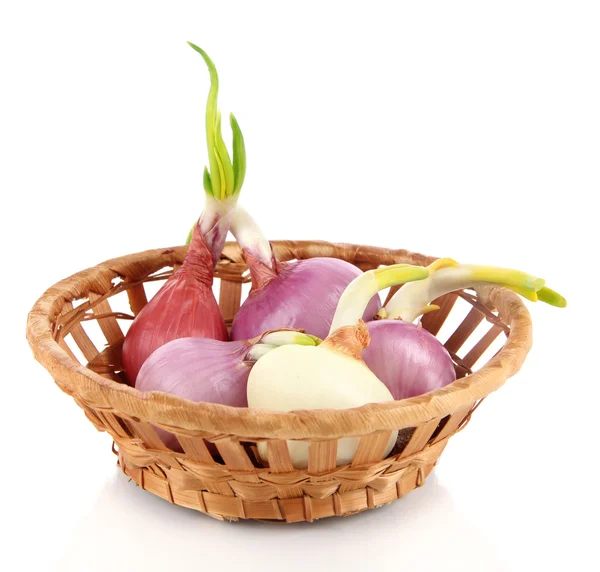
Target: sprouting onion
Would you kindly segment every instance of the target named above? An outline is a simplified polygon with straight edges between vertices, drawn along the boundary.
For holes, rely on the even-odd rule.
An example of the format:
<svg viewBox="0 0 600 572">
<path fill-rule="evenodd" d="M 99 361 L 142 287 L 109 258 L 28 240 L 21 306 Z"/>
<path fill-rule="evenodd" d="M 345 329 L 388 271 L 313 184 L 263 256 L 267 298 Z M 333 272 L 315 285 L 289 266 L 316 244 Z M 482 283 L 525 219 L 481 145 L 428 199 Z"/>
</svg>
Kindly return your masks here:
<svg viewBox="0 0 600 572">
<path fill-rule="evenodd" d="M 436 261 L 428 267 L 429 275 L 426 279 L 403 285 L 379 313 L 380 320 L 368 323 L 371 343 L 363 354 L 364 361 L 371 370 L 390 390 L 396 400 L 423 394 L 451 383 L 456 380 L 456 370 L 448 352 L 438 339 L 420 325 L 411 323 L 424 313 L 438 310 L 431 302 L 446 293 L 483 284 L 496 284 L 506 286 L 531 301 L 539 300 L 561 308 L 567 305 L 564 298 L 544 285 L 544 280 L 520 271 L 496 267 L 459 264 L 451 259 L 445 258 Z"/>
<path fill-rule="evenodd" d="M 230 116 L 233 138 L 233 160 L 231 160 L 221 133 L 221 114 L 217 107 L 218 77 L 214 63 L 202 49 L 190 43 L 191 47 L 201 54 L 209 70 L 211 84 L 206 107 L 206 134 L 210 170 L 205 167 L 203 181 L 206 198 L 203 212 L 190 233 L 190 246 L 181 268 L 171 276 L 159 291 L 137 316 L 126 335 L 123 347 L 123 365 L 130 384 L 135 384 L 138 373 L 145 360 L 158 348 L 174 339 L 191 336 L 227 340 L 228 336 L 224 321 L 212 291 L 213 269 L 220 256 L 245 175 L 246 161 L 244 142 L 241 131 L 234 117 Z"/>
<path fill-rule="evenodd" d="M 427 277 L 428 271 L 424 268 L 405 265 L 394 265 L 365 273 L 343 294 L 335 321 L 335 330 L 318 346 L 305 346 L 291 345 L 279 347 L 268 353 L 254 364 L 248 379 L 248 406 L 283 411 L 310 409 L 342 409 L 356 407 L 369 403 L 389 401 L 393 400 L 392 394 L 366 366 L 360 355 L 369 343 L 369 334 L 365 323 L 360 319 L 368 302 L 376 292 L 391 285 Z M 336 464 L 343 464 L 352 460 L 358 446 L 359 438 L 341 438 L 337 442 Z M 299 469 L 308 465 L 308 444 L 304 442 L 287 441 L 293 465 Z M 386 447 L 385 456 L 392 450 L 398 432 L 393 432 Z M 261 456 L 266 460 L 267 452 L 264 443 L 259 443 L 258 449 Z M 353 287 L 360 281 L 360 288 Z"/>
<path fill-rule="evenodd" d="M 187 43 L 202 56 L 209 69 L 211 85 L 206 106 L 206 135 L 209 160 L 209 168 L 204 168 L 203 183 L 206 195 L 205 207 L 198 223 L 202 234 L 213 255 L 213 261 L 216 266 L 222 251 L 246 172 L 246 153 L 243 135 L 233 114 L 229 114 L 233 140 L 232 147 L 234 159 L 231 159 L 221 133 L 221 113 L 217 106 L 217 100 L 219 85 L 217 70 L 209 56 L 199 47 L 189 42 Z"/>
</svg>

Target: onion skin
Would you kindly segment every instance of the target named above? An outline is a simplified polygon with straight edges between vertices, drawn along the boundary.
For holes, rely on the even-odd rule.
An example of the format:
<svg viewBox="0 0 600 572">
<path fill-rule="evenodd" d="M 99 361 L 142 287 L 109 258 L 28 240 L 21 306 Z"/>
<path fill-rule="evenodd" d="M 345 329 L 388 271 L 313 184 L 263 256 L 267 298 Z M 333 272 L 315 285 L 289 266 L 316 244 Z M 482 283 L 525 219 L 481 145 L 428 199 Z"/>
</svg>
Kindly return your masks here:
<svg viewBox="0 0 600 572">
<path fill-rule="evenodd" d="M 452 383 L 456 378 L 455 368 L 450 355 L 438 339 L 421 326 L 398 320 L 380 320 L 367 323 L 372 343 L 364 350 L 362 357 L 367 366 L 389 389 L 395 400 L 403 399 L 423 394 Z"/>
<path fill-rule="evenodd" d="M 194 337 L 211 338 L 224 341 L 228 339 L 227 329 L 212 290 L 213 274 L 213 256 L 196 224 L 188 253 L 180 269 L 171 276 L 159 291 L 140 312 L 132 324 L 125 338 L 122 356 L 125 374 L 132 385 L 136 385 L 137 376 L 143 363 L 153 352 L 165 344 L 177 338 Z"/>
<path fill-rule="evenodd" d="M 234 319 L 231 334 L 231 340 L 248 339 L 259 335 L 265 331 L 283 328 L 299 329 L 324 339 L 328 334 L 340 296 L 351 281 L 362 273 L 357 267 L 345 261 L 334 258 L 319 257 L 291 262 L 274 262 L 275 270 L 270 269 L 244 249 L 244 254 L 251 271 L 253 279 L 253 288 Z M 375 316 L 381 307 L 379 296 L 375 295 L 370 301 L 364 313 L 364 320 L 370 320 Z"/>
</svg>

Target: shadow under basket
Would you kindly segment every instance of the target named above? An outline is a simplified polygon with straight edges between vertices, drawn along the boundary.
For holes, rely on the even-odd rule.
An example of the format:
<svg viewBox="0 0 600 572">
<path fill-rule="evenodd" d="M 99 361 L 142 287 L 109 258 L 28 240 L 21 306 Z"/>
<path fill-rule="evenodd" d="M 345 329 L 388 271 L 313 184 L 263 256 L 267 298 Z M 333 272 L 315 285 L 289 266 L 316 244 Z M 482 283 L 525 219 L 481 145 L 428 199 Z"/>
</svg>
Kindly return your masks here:
<svg viewBox="0 0 600 572">
<path fill-rule="evenodd" d="M 72 396 L 98 430 L 110 433 L 121 470 L 144 489 L 175 504 L 195 509 L 221 520 L 250 519 L 293 522 L 353 514 L 394 501 L 425 482 L 451 436 L 464 427 L 481 401 L 519 370 L 532 343 L 530 314 L 518 295 L 504 288 L 487 286 L 471 292 L 459 291 L 436 300 L 441 309 L 423 316 L 422 326 L 438 337 L 445 331 L 448 335 L 444 343 L 454 360 L 458 376 L 457 382 L 415 398 L 345 410 L 320 410 L 283 413 L 190 402 L 164 393 L 145 394 L 128 385 L 121 366 L 121 348 L 127 326 L 161 284 L 183 262 L 186 246 L 139 253 L 111 260 L 76 274 L 54 285 L 38 300 L 28 316 L 27 337 L 36 359 L 45 366 L 61 390 Z M 402 250 L 353 245 L 303 241 L 277 241 L 272 244 L 280 261 L 325 256 L 341 258 L 364 270 L 397 263 L 428 265 L 436 259 Z M 239 307 L 249 276 L 240 250 L 236 243 L 227 243 L 215 273 L 215 285 L 220 289 L 219 304 L 229 327 Z M 353 462 L 343 466 L 335 466 L 337 439 L 352 436 L 361 438 Z M 285 443 L 287 439 L 310 442 L 308 469 L 294 469 Z M 181 447 L 179 452 L 166 448 L 153 427 L 159 427 L 176 434 Z M 387 458 L 382 458 L 390 433 L 399 429 L 397 445 Z M 257 453 L 257 442 L 267 442 L 268 464 L 261 461 Z"/>
</svg>

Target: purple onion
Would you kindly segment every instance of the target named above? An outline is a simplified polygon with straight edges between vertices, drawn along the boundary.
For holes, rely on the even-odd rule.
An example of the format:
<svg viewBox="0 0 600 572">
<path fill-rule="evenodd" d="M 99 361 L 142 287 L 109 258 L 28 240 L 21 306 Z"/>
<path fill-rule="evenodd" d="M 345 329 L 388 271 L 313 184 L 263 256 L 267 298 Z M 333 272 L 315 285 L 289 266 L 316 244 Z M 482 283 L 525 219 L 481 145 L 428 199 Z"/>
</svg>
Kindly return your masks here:
<svg viewBox="0 0 600 572">
<path fill-rule="evenodd" d="M 137 377 L 136 388 L 142 391 L 159 391 L 169 393 L 196 402 L 212 402 L 238 407 L 247 407 L 247 399 L 246 386 L 252 363 L 244 361 L 254 341 L 227 342 L 205 338 L 189 337 L 174 340 L 162 346 L 152 353 L 142 366 Z M 170 449 L 181 450 L 175 435 L 159 428 L 155 428 L 160 438 Z"/>
<path fill-rule="evenodd" d="M 249 341 L 227 342 L 207 338 L 190 337 L 174 340 L 157 349 L 145 362 L 139 372 L 136 388 L 142 391 L 164 391 L 192 401 L 219 403 L 239 407 L 247 407 L 246 384 L 251 365 L 244 360 L 253 344 Z"/>
<path fill-rule="evenodd" d="M 448 352 L 438 339 L 421 326 L 398 320 L 380 320 L 367 323 L 372 343 L 362 353 L 363 359 L 369 368 L 388 388 L 396 400 L 417 396 L 442 387 L 456 380 L 456 375 L 454 365 Z"/>
<path fill-rule="evenodd" d="M 277 271 L 270 270 L 245 253 L 253 276 L 260 275 L 249 295 L 234 319 L 231 334 L 232 340 L 243 340 L 257 336 L 266 331 L 281 328 L 289 328 L 300 329 L 319 338 L 325 338 L 328 334 L 340 296 L 351 281 L 363 273 L 357 267 L 345 261 L 334 258 L 320 257 L 284 263 L 277 262 Z M 377 313 L 382 305 L 377 294 L 370 301 L 364 313 L 365 321 L 371 320 Z"/>
</svg>

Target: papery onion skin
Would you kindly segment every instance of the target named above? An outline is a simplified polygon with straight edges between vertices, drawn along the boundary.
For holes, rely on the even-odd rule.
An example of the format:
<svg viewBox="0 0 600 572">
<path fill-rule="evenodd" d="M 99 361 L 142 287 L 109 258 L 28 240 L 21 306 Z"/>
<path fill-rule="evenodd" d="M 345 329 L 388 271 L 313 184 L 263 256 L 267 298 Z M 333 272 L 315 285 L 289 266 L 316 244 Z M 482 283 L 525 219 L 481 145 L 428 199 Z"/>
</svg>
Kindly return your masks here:
<svg viewBox="0 0 600 572">
<path fill-rule="evenodd" d="M 249 339 L 266 331 L 285 327 L 299 329 L 323 339 L 328 333 L 340 296 L 351 281 L 362 273 L 358 268 L 344 260 L 333 258 L 319 257 L 291 262 L 276 262 L 277 271 L 270 270 L 245 252 L 246 259 L 253 273 L 253 277 L 258 275 L 260 279 L 255 281 L 253 288 L 234 319 L 231 334 L 233 340 Z M 375 296 L 370 301 L 364 314 L 364 320 L 370 320 L 375 316 L 381 307 L 379 296 Z"/>
<path fill-rule="evenodd" d="M 403 399 L 423 394 L 452 383 L 456 378 L 455 368 L 449 353 L 437 338 L 421 326 L 398 320 L 378 320 L 367 323 L 372 343 L 364 350 L 362 357 L 369 368 L 389 389 L 395 400 Z"/>
<path fill-rule="evenodd" d="M 171 394 L 191 401 L 217 403 L 237 407 L 247 407 L 247 380 L 253 364 L 244 360 L 252 344 L 251 341 L 228 342 L 196 337 L 188 337 L 173 340 L 159 348 L 145 361 L 138 374 L 136 388 L 141 391 L 159 391 Z M 154 427 L 160 438 L 170 449 L 181 450 L 175 435 L 159 428 Z"/>
<path fill-rule="evenodd" d="M 228 337 L 226 326 L 212 290 L 213 274 L 213 256 L 196 224 L 187 256 L 180 269 L 171 276 L 158 292 L 141 311 L 132 324 L 125 338 L 122 355 L 124 370 L 130 383 L 135 386 L 139 370 L 145 361 L 154 351 L 174 339 L 188 337 L 202 337 L 225 341 Z"/>
</svg>

